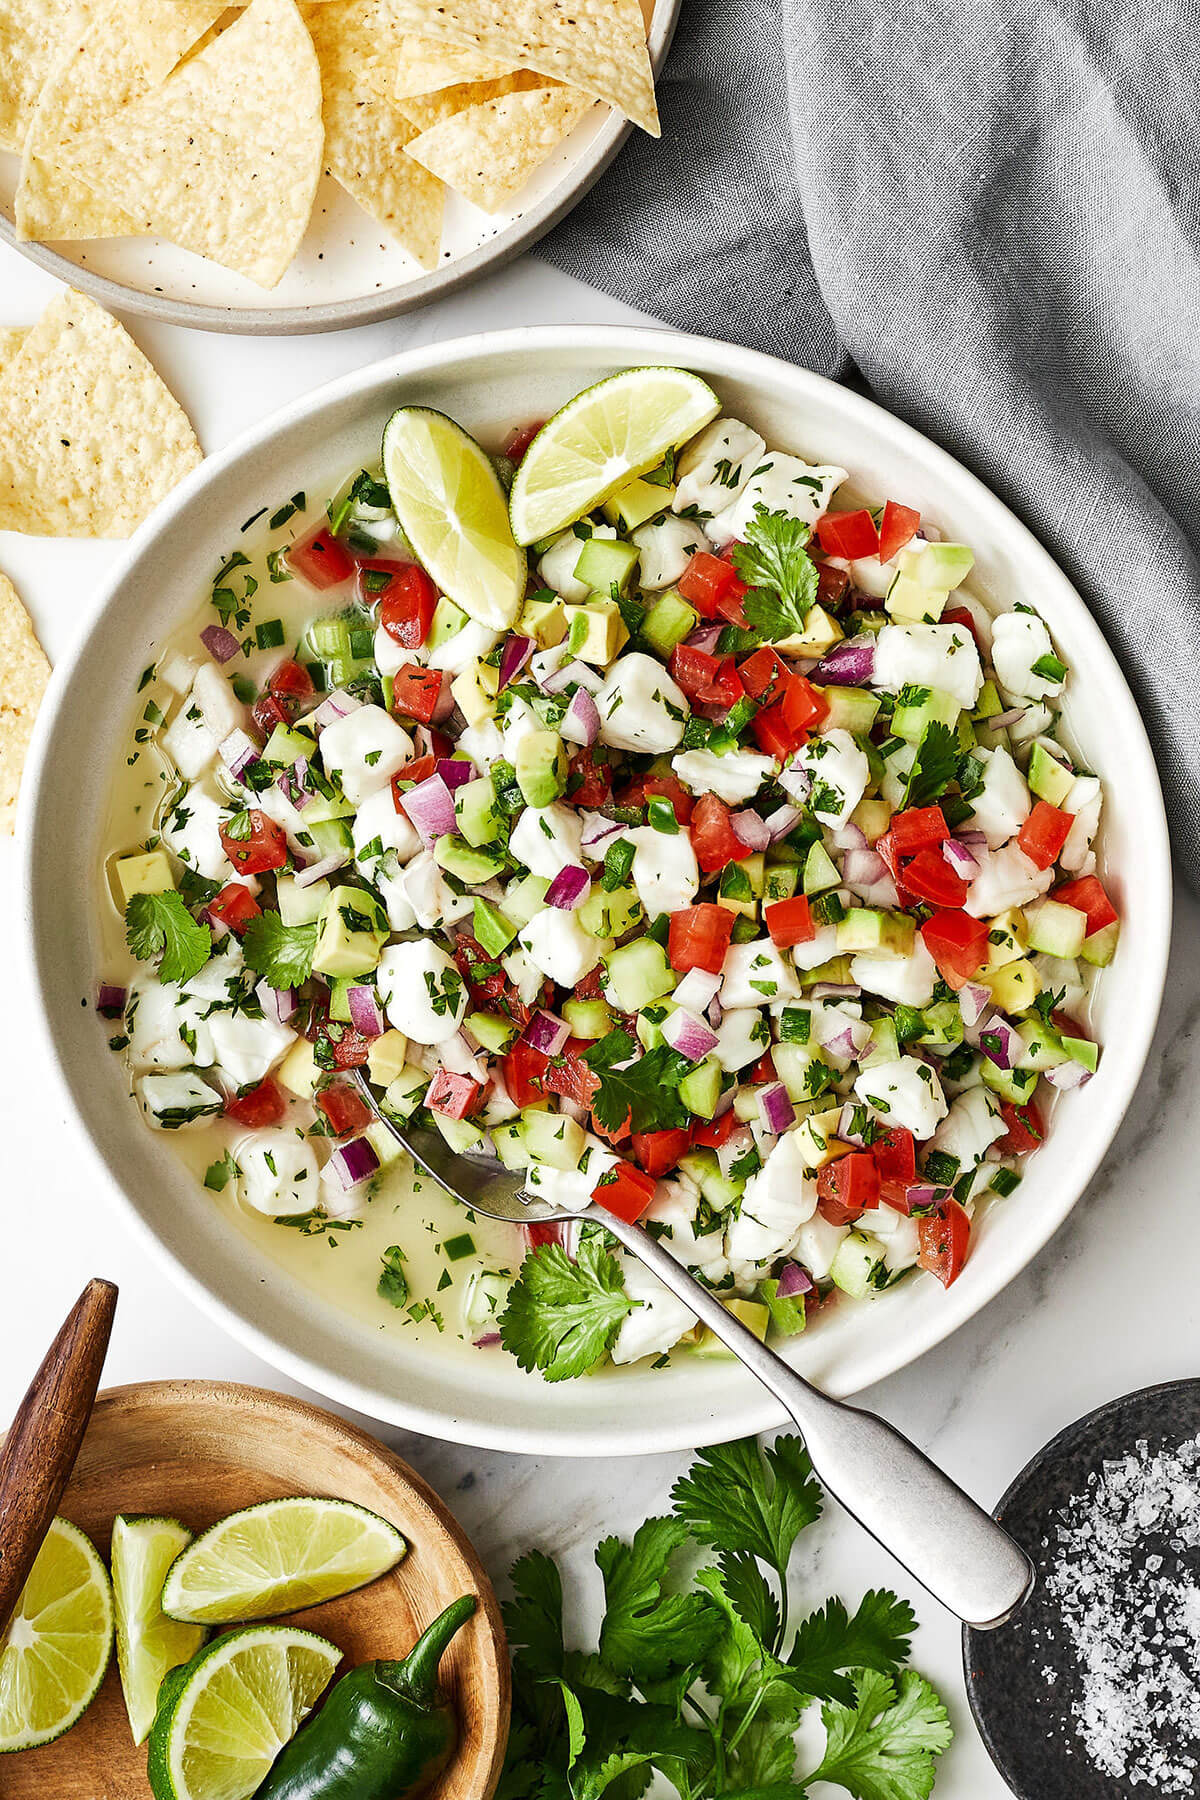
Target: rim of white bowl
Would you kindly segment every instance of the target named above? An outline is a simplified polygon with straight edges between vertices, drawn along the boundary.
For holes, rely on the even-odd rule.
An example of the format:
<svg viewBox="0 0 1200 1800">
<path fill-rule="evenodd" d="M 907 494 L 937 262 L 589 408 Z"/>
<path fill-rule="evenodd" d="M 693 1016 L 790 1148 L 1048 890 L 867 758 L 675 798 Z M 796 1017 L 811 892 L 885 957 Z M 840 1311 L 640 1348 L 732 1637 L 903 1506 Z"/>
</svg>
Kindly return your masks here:
<svg viewBox="0 0 1200 1800">
<path fill-rule="evenodd" d="M 194 499 L 231 464 L 265 449 L 276 436 L 338 404 L 396 381 L 470 365 L 474 360 L 544 348 L 637 365 L 665 356 L 720 381 L 722 375 L 762 388 L 782 379 L 836 406 L 847 419 L 887 430 L 902 457 L 906 445 L 923 458 L 946 488 L 948 511 L 960 495 L 1039 568 L 1041 578 L 1077 616 L 1076 639 L 1087 638 L 1089 654 L 1108 668 L 1117 715 L 1112 720 L 1146 790 L 1144 823 L 1154 842 L 1136 877 L 1139 893 L 1152 907 L 1150 941 L 1140 944 L 1139 1013 L 1123 1022 L 1119 1046 L 1107 1046 L 1122 1068 L 1106 1114 L 1078 1136 L 1066 1198 L 1043 1210 L 1038 1228 L 1022 1236 L 1001 1233 L 990 1240 L 987 1281 L 959 1279 L 908 1338 L 860 1355 L 849 1379 L 836 1366 L 820 1385 L 838 1398 L 859 1392 L 914 1362 L 990 1303 L 1048 1243 L 1087 1188 L 1121 1124 L 1150 1050 L 1165 984 L 1172 911 L 1170 841 L 1157 771 L 1138 710 L 1113 653 L 1077 591 L 1030 531 L 978 478 L 938 445 L 872 401 L 818 375 L 758 351 L 653 326 L 551 325 L 482 333 L 398 353 L 328 382 L 245 431 L 192 472 L 138 529 L 104 583 L 90 624 L 73 651 L 55 670 L 37 722 L 26 768 L 18 835 L 22 889 L 20 921 L 47 1063 L 67 1102 L 69 1119 L 107 1175 L 106 1188 L 137 1237 L 199 1307 L 267 1363 L 314 1391 L 371 1418 L 430 1436 L 484 1448 L 530 1454 L 581 1456 L 682 1451 L 780 1427 L 787 1419 L 777 1401 L 748 1376 L 724 1411 L 672 1427 L 622 1418 L 602 1427 L 511 1425 L 490 1420 L 467 1419 L 332 1372 L 227 1303 L 168 1248 L 142 1214 L 80 1116 L 69 1074 L 58 1051 L 43 992 L 43 955 L 33 906 L 34 851 L 38 820 L 54 803 L 51 748 L 63 698 L 104 622 L 109 603 L 147 550 L 169 532 Z"/>
</svg>

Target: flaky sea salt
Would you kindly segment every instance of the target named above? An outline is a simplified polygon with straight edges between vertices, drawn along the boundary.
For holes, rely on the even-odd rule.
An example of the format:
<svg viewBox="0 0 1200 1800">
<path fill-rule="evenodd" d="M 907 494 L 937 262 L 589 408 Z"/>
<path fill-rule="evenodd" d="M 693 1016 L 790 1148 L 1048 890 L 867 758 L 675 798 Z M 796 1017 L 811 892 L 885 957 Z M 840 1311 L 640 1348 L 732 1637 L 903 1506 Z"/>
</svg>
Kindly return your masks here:
<svg viewBox="0 0 1200 1800">
<path fill-rule="evenodd" d="M 1055 1520 L 1045 1591 L 1057 1606 L 1078 1665 L 1079 1684 L 1072 1708 L 1076 1732 L 1090 1760 L 1102 1773 L 1173 1796 L 1194 1796 L 1200 1760 L 1200 1436 L 1177 1447 L 1152 1453 L 1142 1440 L 1131 1455 L 1105 1464 Z"/>
</svg>

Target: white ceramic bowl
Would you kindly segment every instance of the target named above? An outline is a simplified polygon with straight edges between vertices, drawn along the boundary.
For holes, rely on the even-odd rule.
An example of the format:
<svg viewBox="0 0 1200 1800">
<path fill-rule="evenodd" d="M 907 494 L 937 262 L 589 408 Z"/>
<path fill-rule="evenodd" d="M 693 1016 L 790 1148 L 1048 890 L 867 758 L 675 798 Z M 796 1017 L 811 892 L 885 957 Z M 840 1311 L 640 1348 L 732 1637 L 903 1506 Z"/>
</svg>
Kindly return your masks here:
<svg viewBox="0 0 1200 1800">
<path fill-rule="evenodd" d="M 665 361 L 692 368 L 714 381 L 728 410 L 753 422 L 772 444 L 848 468 L 863 498 L 898 497 L 976 552 L 975 588 L 997 604 L 1023 599 L 1041 611 L 1073 671 L 1066 723 L 1080 751 L 1106 783 L 1104 867 L 1124 920 L 1120 949 L 1100 985 L 1095 1016 L 1105 1047 L 1096 1079 L 1061 1098 L 1050 1135 L 1015 1194 L 989 1211 L 966 1269 L 951 1291 L 919 1278 L 866 1306 L 841 1308 L 792 1351 L 798 1366 L 835 1394 L 849 1394 L 905 1365 L 951 1332 L 1001 1290 L 1044 1245 L 1083 1192 L 1123 1117 L 1148 1054 L 1163 987 L 1170 926 L 1170 871 L 1166 827 L 1157 776 L 1139 714 L 1112 655 L 1078 595 L 1025 528 L 969 473 L 924 438 L 842 387 L 757 353 L 663 331 L 578 326 L 495 333 L 397 355 L 301 399 L 201 466 L 139 532 L 110 579 L 102 609 L 71 662 L 57 670 L 39 725 L 25 795 L 27 927 L 55 1063 L 130 1221 L 213 1319 L 292 1376 L 360 1411 L 437 1437 L 527 1452 L 608 1455 L 695 1447 L 779 1424 L 778 1404 L 735 1364 L 693 1361 L 669 1370 L 630 1369 L 559 1387 L 520 1373 L 507 1357 L 482 1354 L 470 1362 L 328 1309 L 219 1221 L 205 1194 L 177 1163 L 169 1141 L 144 1128 L 89 1005 L 98 968 L 90 897 L 112 766 L 138 676 L 178 617 L 190 610 L 251 506 L 302 488 L 318 492 L 373 453 L 389 411 L 401 401 L 437 406 L 495 442 L 512 422 L 546 415 L 585 385 L 624 366 Z"/>
</svg>

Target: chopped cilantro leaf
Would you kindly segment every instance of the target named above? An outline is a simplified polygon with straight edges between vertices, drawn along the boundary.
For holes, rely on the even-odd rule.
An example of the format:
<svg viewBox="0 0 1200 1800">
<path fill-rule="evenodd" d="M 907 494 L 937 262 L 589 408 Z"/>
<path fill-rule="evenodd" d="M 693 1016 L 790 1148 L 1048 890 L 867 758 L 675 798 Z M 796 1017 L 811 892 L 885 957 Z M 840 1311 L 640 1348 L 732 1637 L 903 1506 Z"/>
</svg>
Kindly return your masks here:
<svg viewBox="0 0 1200 1800">
<path fill-rule="evenodd" d="M 243 950 L 246 964 L 277 990 L 300 987 L 311 974 L 319 927 L 316 921 L 295 926 L 287 926 L 277 913 L 265 912 L 250 920 L 243 937 Z"/>
<path fill-rule="evenodd" d="M 127 905 L 125 914 L 127 943 L 133 955 L 140 961 L 150 961 L 160 956 L 159 976 L 163 982 L 180 983 L 192 979 L 205 965 L 212 955 L 212 939 L 209 927 L 198 923 L 189 913 L 181 895 L 175 891 L 135 894 Z"/>
<path fill-rule="evenodd" d="M 736 572 L 749 588 L 742 605 L 749 625 L 774 642 L 803 631 L 807 617 L 817 598 L 818 572 L 806 550 L 811 534 L 809 526 L 782 513 L 772 512 L 760 504 L 746 528 L 745 542 L 734 550 L 733 559 Z"/>
</svg>

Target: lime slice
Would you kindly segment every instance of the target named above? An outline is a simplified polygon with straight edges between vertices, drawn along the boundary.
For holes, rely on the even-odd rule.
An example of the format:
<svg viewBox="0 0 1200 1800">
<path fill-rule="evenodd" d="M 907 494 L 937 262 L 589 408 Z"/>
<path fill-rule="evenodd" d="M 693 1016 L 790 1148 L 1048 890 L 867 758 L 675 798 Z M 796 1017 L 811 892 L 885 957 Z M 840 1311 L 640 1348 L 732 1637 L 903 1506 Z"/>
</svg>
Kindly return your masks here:
<svg viewBox="0 0 1200 1800">
<path fill-rule="evenodd" d="M 144 1742 L 154 1720 L 160 1683 L 168 1671 L 189 1661 L 201 1647 L 207 1634 L 203 1626 L 175 1622 L 163 1614 L 160 1603 L 163 1584 L 171 1565 L 192 1540 L 193 1534 L 173 1518 L 117 1515 L 112 1528 L 111 1562 L 116 1618 L 117 1660 L 126 1707 L 135 1744 Z"/>
<path fill-rule="evenodd" d="M 223 1635 L 202 1649 L 188 1664 L 166 1676 L 149 1742 L 148 1775 L 155 1800 L 245 1800 L 260 1786 L 279 1753 L 300 1726 L 333 1675 L 342 1653 L 334 1644 L 314 1634 L 284 1626 L 251 1626 Z"/>
<path fill-rule="evenodd" d="M 441 591 L 473 619 L 491 631 L 505 631 L 513 624 L 526 592 L 526 557 L 513 540 L 504 490 L 489 457 L 463 429 L 442 413 L 421 407 L 403 407 L 394 412 L 385 428 L 382 446 L 383 468 L 394 508 L 410 544 Z"/>
<path fill-rule="evenodd" d="M 407 1552 L 406 1539 L 385 1520 L 349 1501 L 298 1497 L 266 1502 L 227 1517 L 199 1537 L 172 1565 L 162 1591 L 162 1608 L 170 1618 L 198 1623 L 221 1623 L 262 1618 L 298 1610 L 353 1591 L 392 1569 Z"/>
<path fill-rule="evenodd" d="M 517 543 L 530 544 L 566 528 L 635 477 L 655 467 L 671 449 L 685 443 L 720 412 L 720 401 L 705 381 L 685 370 L 663 366 L 630 369 L 596 384 L 574 397 L 537 433 L 519 466 L 510 495 L 510 520 Z"/>
<path fill-rule="evenodd" d="M 41 1546 L 6 1634 L 0 1641 L 0 1752 L 18 1751 L 48 1743 L 70 1729 L 84 1713 L 101 1686 L 110 1658 L 113 1632 L 113 1595 L 103 1561 L 86 1535 L 64 1519 L 55 1518 Z"/>
</svg>

